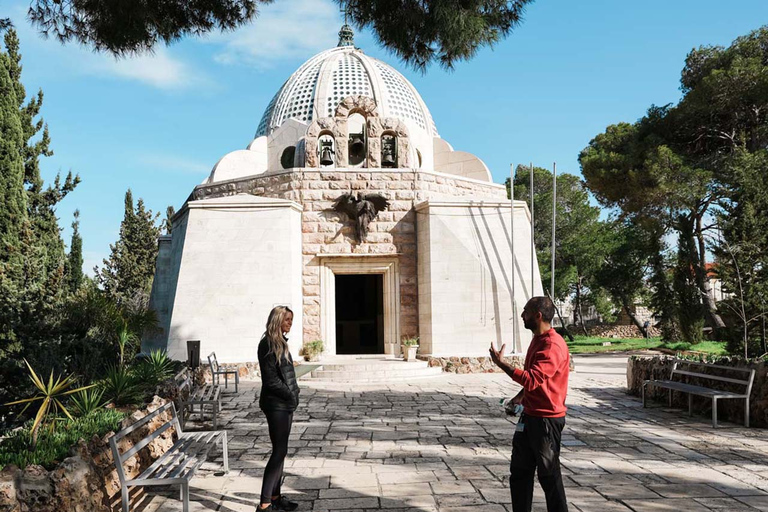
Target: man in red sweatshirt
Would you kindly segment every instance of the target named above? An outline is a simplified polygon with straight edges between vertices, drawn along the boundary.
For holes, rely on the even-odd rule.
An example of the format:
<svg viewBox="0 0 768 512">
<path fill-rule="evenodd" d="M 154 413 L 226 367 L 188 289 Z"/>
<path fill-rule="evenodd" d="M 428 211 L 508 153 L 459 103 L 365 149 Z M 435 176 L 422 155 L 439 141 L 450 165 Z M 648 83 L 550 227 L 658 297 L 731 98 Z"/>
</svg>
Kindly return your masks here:
<svg viewBox="0 0 768 512">
<path fill-rule="evenodd" d="M 538 478 L 545 494 L 548 512 L 567 512 L 568 508 L 561 474 L 559 456 L 562 431 L 565 425 L 566 405 L 570 357 L 568 348 L 562 337 L 550 326 L 554 313 L 554 306 L 551 300 L 545 297 L 532 297 L 525 306 L 522 315 L 525 327 L 533 332 L 534 336 L 528 349 L 523 370 L 514 368 L 503 360 L 505 345 L 497 352 L 491 343 L 490 354 L 495 364 L 524 388 L 513 399 L 513 403 L 522 404 L 523 410 L 514 435 L 510 471 L 510 484 L 513 512 L 530 512 L 532 508 L 534 473 L 538 469 Z"/>
</svg>

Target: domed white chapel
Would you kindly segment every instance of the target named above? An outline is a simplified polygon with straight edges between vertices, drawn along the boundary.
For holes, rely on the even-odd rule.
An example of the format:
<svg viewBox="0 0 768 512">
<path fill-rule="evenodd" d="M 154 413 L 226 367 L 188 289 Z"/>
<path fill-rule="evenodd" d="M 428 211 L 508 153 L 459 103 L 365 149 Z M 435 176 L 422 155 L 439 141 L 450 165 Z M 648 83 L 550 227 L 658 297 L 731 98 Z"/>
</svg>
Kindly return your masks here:
<svg viewBox="0 0 768 512">
<path fill-rule="evenodd" d="M 427 106 L 412 84 L 390 65 L 369 56 L 353 45 L 351 28 L 342 27 L 339 45 L 313 56 L 291 75 L 269 103 L 248 147 L 223 156 L 175 215 L 171 235 L 161 237 L 151 301 L 162 329 L 144 342 L 144 350 L 163 347 L 175 359 L 186 359 L 186 340 L 200 340 L 202 357 L 215 350 L 220 362 L 253 362 L 269 311 L 276 305 L 288 305 L 296 314 L 289 342 L 295 357 L 303 343 L 323 339 L 326 355 L 374 354 L 399 356 L 401 339 L 418 337 L 420 356 L 487 356 L 490 341 L 506 343 L 509 352 L 525 352 L 531 336 L 519 320 L 513 337 L 513 302 L 518 316 L 529 296 L 543 294 L 537 264 L 530 257 L 530 213 L 522 200 L 514 205 L 515 265 L 511 253 L 512 209 L 504 185 L 493 183 L 489 170 L 479 157 L 455 149 L 441 137 Z"/>
</svg>

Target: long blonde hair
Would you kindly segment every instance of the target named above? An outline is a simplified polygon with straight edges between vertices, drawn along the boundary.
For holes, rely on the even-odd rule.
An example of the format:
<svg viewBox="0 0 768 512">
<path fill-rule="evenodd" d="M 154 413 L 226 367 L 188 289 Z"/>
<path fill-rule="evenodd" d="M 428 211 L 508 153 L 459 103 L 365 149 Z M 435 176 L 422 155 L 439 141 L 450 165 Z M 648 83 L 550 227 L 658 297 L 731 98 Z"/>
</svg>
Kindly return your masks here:
<svg viewBox="0 0 768 512">
<path fill-rule="evenodd" d="M 279 363 L 285 357 L 288 351 L 288 346 L 283 334 L 281 327 L 284 320 L 288 314 L 294 315 L 292 310 L 286 306 L 276 306 L 271 311 L 268 317 L 265 334 L 269 347 L 268 353 L 270 352 L 275 354 Z"/>
</svg>

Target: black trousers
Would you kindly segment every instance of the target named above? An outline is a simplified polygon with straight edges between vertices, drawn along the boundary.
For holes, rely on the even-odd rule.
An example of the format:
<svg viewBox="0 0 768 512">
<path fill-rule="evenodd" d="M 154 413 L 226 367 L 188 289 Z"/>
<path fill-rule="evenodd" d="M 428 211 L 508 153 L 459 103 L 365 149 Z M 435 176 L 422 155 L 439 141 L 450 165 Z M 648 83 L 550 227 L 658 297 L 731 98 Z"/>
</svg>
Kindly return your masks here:
<svg viewBox="0 0 768 512">
<path fill-rule="evenodd" d="M 510 486 L 513 512 L 531 512 L 534 486 L 534 474 L 538 469 L 538 478 L 545 494 L 548 512 L 564 512 L 568 510 L 559 461 L 561 436 L 565 423 L 565 418 L 543 418 L 524 415 L 520 419 L 513 440 L 513 448 L 510 467 Z M 525 425 L 520 431 L 520 424 Z"/>
<path fill-rule="evenodd" d="M 288 442 L 294 413 L 290 411 L 272 410 L 270 411 L 264 411 L 267 419 L 269 434 L 272 445 L 272 452 L 265 469 L 262 485 L 260 502 L 263 504 L 269 504 L 272 496 L 280 496 L 284 464 L 288 448 Z"/>
</svg>

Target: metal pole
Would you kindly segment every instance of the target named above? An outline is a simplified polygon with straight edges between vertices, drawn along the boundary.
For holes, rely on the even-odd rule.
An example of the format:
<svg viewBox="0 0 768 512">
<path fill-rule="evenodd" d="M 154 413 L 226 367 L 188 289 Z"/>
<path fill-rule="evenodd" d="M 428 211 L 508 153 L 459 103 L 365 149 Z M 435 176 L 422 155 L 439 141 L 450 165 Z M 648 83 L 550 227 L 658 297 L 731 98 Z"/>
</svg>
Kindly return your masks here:
<svg viewBox="0 0 768 512">
<path fill-rule="evenodd" d="M 514 245 L 514 164 L 510 164 L 510 194 L 511 208 L 510 241 L 512 264 L 511 277 L 512 299 L 512 316 L 513 314 L 512 325 L 513 332 L 512 341 L 513 341 L 512 345 L 515 353 L 519 352 L 517 345 L 517 324 L 515 276 L 516 276 L 515 254 Z"/>
<path fill-rule="evenodd" d="M 536 260 L 535 255 L 534 232 L 535 225 L 534 216 L 534 169 L 531 161 L 530 166 L 530 206 L 531 228 L 531 283 L 530 294 L 532 298 L 535 293 L 535 262 Z"/>
<path fill-rule="evenodd" d="M 554 294 L 555 287 L 555 247 L 556 225 L 556 208 L 557 188 L 556 175 L 557 177 L 556 162 L 553 165 L 553 201 L 552 224 L 551 262 L 551 281 L 550 296 L 554 301 L 555 293 Z"/>
</svg>

